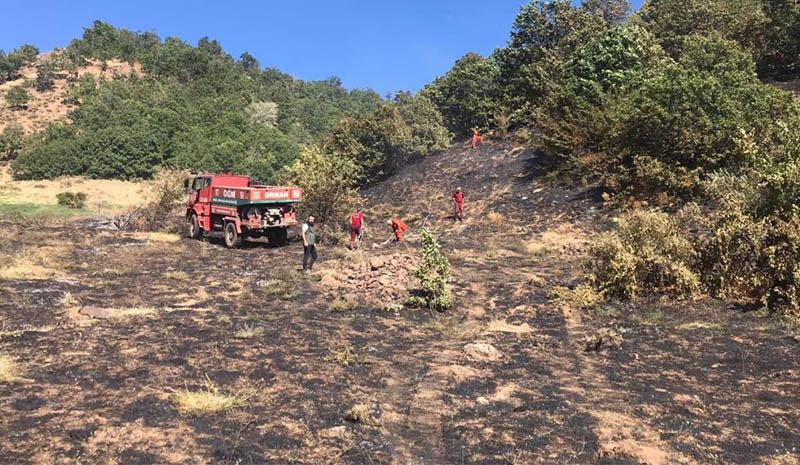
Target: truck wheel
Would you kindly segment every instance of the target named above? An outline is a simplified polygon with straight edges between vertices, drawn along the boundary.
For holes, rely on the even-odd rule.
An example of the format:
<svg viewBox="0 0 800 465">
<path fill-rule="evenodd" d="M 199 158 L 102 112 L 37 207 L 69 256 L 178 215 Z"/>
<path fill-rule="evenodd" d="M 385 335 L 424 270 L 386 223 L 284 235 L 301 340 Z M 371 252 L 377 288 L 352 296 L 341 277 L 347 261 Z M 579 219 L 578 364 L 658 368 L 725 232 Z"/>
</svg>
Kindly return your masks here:
<svg viewBox="0 0 800 465">
<path fill-rule="evenodd" d="M 224 240 L 226 247 L 231 248 L 235 248 L 237 245 L 239 236 L 237 232 L 235 222 L 227 222 L 224 228 Z"/>
<path fill-rule="evenodd" d="M 192 214 L 189 219 L 188 224 L 188 228 L 187 233 L 189 238 L 196 239 L 200 238 L 201 233 L 200 231 L 198 219 L 196 214 Z"/>
<path fill-rule="evenodd" d="M 288 229 L 284 227 L 279 228 L 268 228 L 268 239 L 270 243 L 275 246 L 282 246 L 286 245 L 288 236 Z"/>
</svg>

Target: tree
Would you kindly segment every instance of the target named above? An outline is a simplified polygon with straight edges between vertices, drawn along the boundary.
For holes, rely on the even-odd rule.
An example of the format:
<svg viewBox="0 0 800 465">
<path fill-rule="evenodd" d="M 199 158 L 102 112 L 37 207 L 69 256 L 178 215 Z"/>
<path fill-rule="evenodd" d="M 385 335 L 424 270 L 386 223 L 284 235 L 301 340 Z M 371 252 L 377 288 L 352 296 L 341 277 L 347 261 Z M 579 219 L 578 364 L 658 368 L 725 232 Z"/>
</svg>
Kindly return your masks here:
<svg viewBox="0 0 800 465">
<path fill-rule="evenodd" d="M 344 218 L 358 200 L 358 193 L 355 187 L 356 181 L 360 176 L 360 167 L 351 159 L 326 153 L 317 147 L 306 147 L 300 156 L 286 171 L 284 175 L 284 180 L 304 189 L 304 200 L 301 207 L 304 214 L 313 215 L 323 224 Z"/>
<path fill-rule="evenodd" d="M 586 10 L 601 17 L 607 22 L 611 24 L 619 24 L 626 21 L 632 9 L 631 4 L 629 0 L 583 0 L 582 7 Z"/>
<path fill-rule="evenodd" d="M 0 73 L 5 74 L 4 80 L 12 80 L 20 68 L 35 61 L 37 59 L 39 51 L 37 47 L 27 44 L 16 49 L 7 55 L 4 52 L 0 51 Z"/>
<path fill-rule="evenodd" d="M 11 124 L 6 126 L 0 135 L 0 153 L 4 154 L 5 159 L 11 159 L 15 158 L 18 152 L 23 148 L 25 135 L 22 127 L 16 124 Z"/>
<path fill-rule="evenodd" d="M 10 88 L 6 94 L 5 98 L 10 107 L 15 110 L 19 110 L 27 108 L 27 104 L 30 99 L 28 93 L 22 85 L 17 85 Z"/>
<path fill-rule="evenodd" d="M 735 41 L 752 54 L 757 61 L 764 54 L 766 29 L 768 19 L 764 11 L 764 0 L 648 0 L 634 17 L 633 22 L 641 25 L 650 31 L 657 38 L 668 53 L 674 55 L 680 46 L 682 38 L 693 34 L 708 35 L 716 33 L 727 39 Z"/>
<path fill-rule="evenodd" d="M 425 156 L 432 152 L 446 148 L 449 144 L 451 136 L 443 124 L 443 118 L 433 104 L 425 97 L 421 95 L 411 96 L 405 93 L 399 93 L 394 102 L 385 102 L 371 115 L 346 119 L 341 122 L 326 145 L 332 153 L 354 160 L 360 168 L 361 181 L 367 184 L 375 182 L 394 172 L 402 165 Z"/>
<path fill-rule="evenodd" d="M 766 36 L 766 44 L 764 53 L 759 64 L 759 73 L 766 76 L 789 77 L 797 76 L 800 72 L 800 2 L 789 0 L 764 0 L 764 10 L 768 20 Z"/>
<path fill-rule="evenodd" d="M 554 90 L 563 66 L 577 48 L 585 44 L 609 27 L 603 16 L 583 8 L 573 6 L 569 0 L 537 0 L 522 7 L 514 22 L 508 47 L 496 51 L 494 57 L 499 65 L 499 80 L 506 96 L 507 105 L 518 108 L 530 113 L 533 107 L 545 100 Z"/>
<path fill-rule="evenodd" d="M 472 128 L 482 128 L 486 129 L 493 125 L 494 114 L 501 109 L 500 97 L 501 93 L 498 85 L 499 69 L 495 60 L 491 58 L 487 59 L 476 53 L 469 53 L 456 62 L 445 76 L 437 78 L 422 90 L 421 94 L 434 103 L 444 118 L 447 129 L 465 138 Z"/>
<path fill-rule="evenodd" d="M 35 87 L 37 91 L 42 92 L 52 90 L 54 87 L 54 81 L 56 76 L 51 62 L 48 60 L 42 60 L 37 64 L 36 69 L 37 72 L 35 82 Z"/>
<path fill-rule="evenodd" d="M 243 52 L 240 57 L 238 63 L 246 72 L 256 71 L 260 69 L 260 65 L 258 61 L 250 54 L 247 52 Z"/>
<path fill-rule="evenodd" d="M 273 102 L 253 102 L 245 108 L 245 112 L 250 120 L 255 123 L 271 127 L 276 127 L 278 120 L 279 109 L 277 104 Z"/>
</svg>

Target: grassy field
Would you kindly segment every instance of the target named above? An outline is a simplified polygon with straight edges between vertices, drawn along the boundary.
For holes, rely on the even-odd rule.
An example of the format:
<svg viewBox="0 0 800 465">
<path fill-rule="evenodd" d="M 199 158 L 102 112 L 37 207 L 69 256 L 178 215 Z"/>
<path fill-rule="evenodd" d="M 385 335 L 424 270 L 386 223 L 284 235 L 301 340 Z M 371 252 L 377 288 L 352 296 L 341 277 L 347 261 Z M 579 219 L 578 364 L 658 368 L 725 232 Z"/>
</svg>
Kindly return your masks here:
<svg viewBox="0 0 800 465">
<path fill-rule="evenodd" d="M 72 177 L 38 181 L 20 181 L 12 179 L 7 166 L 0 166 L 0 216 L 14 216 L 39 217 L 43 216 L 68 217 L 92 214 L 113 214 L 122 212 L 141 203 L 143 197 L 148 193 L 150 182 L 134 182 L 115 180 L 100 180 Z M 62 192 L 87 193 L 86 208 L 74 209 L 58 205 L 56 196 Z"/>
</svg>

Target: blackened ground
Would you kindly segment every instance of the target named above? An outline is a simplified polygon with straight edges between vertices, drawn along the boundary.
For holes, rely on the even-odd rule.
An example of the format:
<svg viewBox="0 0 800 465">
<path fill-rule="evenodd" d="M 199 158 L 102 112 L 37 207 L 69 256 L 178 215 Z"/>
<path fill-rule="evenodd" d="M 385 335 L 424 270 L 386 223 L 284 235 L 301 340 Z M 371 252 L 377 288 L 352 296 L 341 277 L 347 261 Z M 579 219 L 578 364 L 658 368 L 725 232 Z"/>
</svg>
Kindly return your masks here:
<svg viewBox="0 0 800 465">
<path fill-rule="evenodd" d="M 300 274 L 301 246 L 270 248 L 258 241 L 232 251 L 217 243 L 145 237 L 51 224 L 35 229 L 12 221 L 1 224 L 11 240 L 2 250 L 47 251 L 32 264 L 56 272 L 48 279 L 6 279 L 0 282 L 0 353 L 13 356 L 24 370 L 20 380 L 0 384 L 0 463 L 5 464 L 274 464 L 665 464 L 686 463 L 797 464 L 800 447 L 800 346 L 774 322 L 709 299 L 686 302 L 646 301 L 614 304 L 586 313 L 548 299 L 552 286 L 576 286 L 586 240 L 613 225 L 613 214 L 580 188 L 552 185 L 528 172 L 537 162 L 532 153 L 512 143 L 492 143 L 475 152 L 460 146 L 410 167 L 369 192 L 367 253 L 353 254 L 321 244 L 319 268 L 311 277 Z M 444 314 L 408 309 L 367 298 L 343 302 L 344 292 L 326 287 L 326 277 L 341 273 L 348 262 L 391 253 L 419 254 L 418 228 L 431 226 L 453 264 L 455 310 Z M 243 404 L 226 412 L 193 416 L 178 412 L 176 394 L 207 389 L 210 382 L 221 393 L 243 396 Z M 388 235 L 380 220 L 399 215 L 413 225 L 407 246 L 373 246 Z M 611 328 L 623 337 L 619 346 L 587 354 L 583 340 L 603 328 Z M 452 222 L 449 199 L 455 184 L 467 191 L 467 222 Z M 476 343 L 493 345 L 501 355 L 493 361 L 468 358 L 463 346 Z M 356 404 L 367 404 L 378 425 L 348 422 L 345 413 Z M 359 359 L 346 367 L 330 356 L 348 347 Z M 100 308 L 118 317 L 98 320 L 80 314 L 87 308 Z"/>
</svg>

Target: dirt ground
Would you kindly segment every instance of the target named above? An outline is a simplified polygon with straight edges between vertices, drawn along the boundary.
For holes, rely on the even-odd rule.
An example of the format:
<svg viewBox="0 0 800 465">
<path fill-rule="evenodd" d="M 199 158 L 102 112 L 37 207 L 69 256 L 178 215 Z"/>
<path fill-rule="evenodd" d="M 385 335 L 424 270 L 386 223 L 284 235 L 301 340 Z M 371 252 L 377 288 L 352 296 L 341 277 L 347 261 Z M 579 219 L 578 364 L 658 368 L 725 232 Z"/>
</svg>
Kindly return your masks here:
<svg viewBox="0 0 800 465">
<path fill-rule="evenodd" d="M 278 249 L 257 240 L 238 249 L 171 236 L 100 231 L 63 220 L 44 222 L 38 227 L 0 221 L 8 239 L 0 247 L 6 267 L 0 278 L 0 371 L 6 359 L 6 379 L 0 376 L 0 464 L 654 464 L 800 464 L 800 346 L 774 320 L 710 299 L 678 303 L 657 298 L 631 303 L 612 303 L 590 311 L 548 298 L 554 286 L 574 287 L 581 279 L 579 263 L 590 236 L 613 225 L 613 215 L 587 190 L 551 185 L 528 169 L 536 163 L 534 155 L 513 143 L 494 142 L 475 153 L 460 146 L 408 168 L 389 181 L 367 191 L 369 224 L 366 250 L 355 254 L 322 244 L 316 273 L 306 277 L 299 272 L 302 249 L 296 242 Z M 444 315 L 402 307 L 402 290 L 414 285 L 413 280 L 387 281 L 384 272 L 418 257 L 417 229 L 424 224 L 434 230 L 453 266 L 454 310 Z M 372 248 L 385 238 L 379 220 L 399 215 L 413 226 L 408 245 Z M 449 214 L 450 189 L 458 183 L 467 193 L 467 221 L 455 224 Z M 223 410 L 200 412 L 183 402 L 197 392 L 232 401 Z M 378 271 L 369 263 L 376 256 L 389 257 Z M 453 170 L 460 162 L 471 168 L 460 176 Z"/>
</svg>

